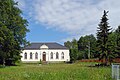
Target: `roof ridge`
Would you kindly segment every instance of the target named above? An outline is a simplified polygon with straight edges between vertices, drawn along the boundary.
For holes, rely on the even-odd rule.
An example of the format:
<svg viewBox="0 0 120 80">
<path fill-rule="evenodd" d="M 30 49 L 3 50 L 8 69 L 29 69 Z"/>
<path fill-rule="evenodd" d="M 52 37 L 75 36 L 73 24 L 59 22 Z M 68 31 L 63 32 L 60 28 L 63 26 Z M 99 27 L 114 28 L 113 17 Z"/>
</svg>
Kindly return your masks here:
<svg viewBox="0 0 120 80">
<path fill-rule="evenodd" d="M 55 42 L 32 42 L 31 45 L 24 47 L 27 49 L 33 49 L 33 48 L 37 49 L 41 46 L 44 45 L 48 46 L 50 49 L 69 49 L 67 47 L 59 43 Z"/>
</svg>

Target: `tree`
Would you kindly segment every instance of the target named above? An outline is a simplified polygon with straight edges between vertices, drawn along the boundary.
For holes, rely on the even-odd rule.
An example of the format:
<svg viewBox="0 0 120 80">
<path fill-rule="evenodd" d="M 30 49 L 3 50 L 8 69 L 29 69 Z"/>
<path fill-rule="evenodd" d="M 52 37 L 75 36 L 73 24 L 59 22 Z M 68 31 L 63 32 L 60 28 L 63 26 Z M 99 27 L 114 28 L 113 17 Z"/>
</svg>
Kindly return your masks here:
<svg viewBox="0 0 120 80">
<path fill-rule="evenodd" d="M 111 65 L 112 60 L 118 56 L 116 52 L 116 48 L 117 46 L 116 41 L 117 37 L 116 39 L 116 33 L 115 32 L 111 32 L 111 34 L 109 34 L 107 43 L 108 47 L 108 59 Z"/>
<path fill-rule="evenodd" d="M 74 62 L 77 60 L 78 56 L 78 46 L 77 41 L 78 40 L 74 39 L 71 41 L 72 45 L 70 51 L 70 55 L 71 61 L 75 61 Z"/>
<path fill-rule="evenodd" d="M 109 60 L 108 59 L 109 55 L 110 55 L 108 46 L 110 46 L 106 43 L 108 42 L 108 37 L 111 32 L 109 31 L 111 30 L 110 26 L 107 25 L 110 24 L 106 21 L 108 21 L 107 14 L 109 12 L 104 10 L 104 14 L 103 15 L 100 23 L 97 31 L 97 46 L 100 53 L 99 59 L 101 59 L 99 60 L 103 59 L 103 64 L 107 65 L 107 64 Z"/>
<path fill-rule="evenodd" d="M 70 41 L 65 42 L 64 45 L 70 49 L 70 60 L 71 62 L 75 62 L 77 60 L 78 56 L 78 46 L 77 41 L 78 40 L 74 39 L 70 42 Z"/>
<path fill-rule="evenodd" d="M 88 38 L 89 37 L 84 36 L 84 38 L 82 35 L 78 41 L 78 49 L 80 53 L 82 58 L 87 59 L 88 59 L 88 47 L 89 47 L 91 46 L 87 44 L 89 44 L 88 41 L 89 43 Z"/>
<path fill-rule="evenodd" d="M 64 46 L 68 47 L 67 48 L 71 49 L 72 45 L 73 44 L 69 41 L 65 42 L 64 41 Z"/>
<path fill-rule="evenodd" d="M 26 32 L 30 31 L 25 27 L 29 25 L 28 24 L 27 20 L 22 17 L 21 15 L 22 11 L 17 7 L 17 1 L 15 4 L 14 0 L 1 0 L 0 3 L 0 25 L 1 31 L 0 36 L 1 34 L 0 38 L 1 36 L 0 41 L 0 47 L 2 47 L 2 49 L 0 49 L 0 52 L 2 52 L 0 56 L 1 61 L 5 61 L 2 59 L 5 58 L 5 60 L 6 64 L 10 63 L 14 63 L 15 61 L 20 60 L 21 46 L 22 45 L 24 46 L 27 42 L 25 38 L 26 34 Z M 2 55 L 7 54 L 6 58 Z M 6 38 L 7 36 L 7 40 Z"/>
<path fill-rule="evenodd" d="M 74 48 L 70 49 L 70 60 L 71 62 L 75 62 L 77 60 L 78 56 L 78 49 L 72 49 Z"/>
<path fill-rule="evenodd" d="M 90 58 L 94 58 L 95 57 L 96 49 L 95 51 L 96 47 L 96 37 L 95 39 L 94 35 L 90 34 L 92 35 L 87 35 L 83 37 L 82 35 L 78 41 L 78 49 L 81 54 L 82 54 L 83 58 L 87 59 Z"/>
<path fill-rule="evenodd" d="M 116 44 L 116 52 L 118 55 L 119 58 L 120 56 L 120 27 L 119 25 L 115 32 L 116 34 L 116 42 L 115 40 Z"/>
<path fill-rule="evenodd" d="M 11 49 L 13 48 L 14 42 L 14 36 L 13 36 L 11 31 L 5 26 L 1 27 L 0 28 L 0 35 L 1 33 L 0 38 L 0 55 L 2 60 L 2 64 L 5 65 L 5 61 L 9 56 L 10 58 Z"/>
</svg>

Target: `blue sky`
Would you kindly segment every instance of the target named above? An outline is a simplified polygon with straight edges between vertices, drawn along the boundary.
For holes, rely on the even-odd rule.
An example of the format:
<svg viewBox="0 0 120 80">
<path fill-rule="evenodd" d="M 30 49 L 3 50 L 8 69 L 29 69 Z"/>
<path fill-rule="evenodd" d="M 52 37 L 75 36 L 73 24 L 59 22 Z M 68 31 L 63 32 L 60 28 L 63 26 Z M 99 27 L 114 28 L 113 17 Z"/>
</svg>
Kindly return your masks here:
<svg viewBox="0 0 120 80">
<path fill-rule="evenodd" d="M 30 32 L 28 33 L 27 34 L 27 38 L 26 36 L 27 40 L 29 40 L 31 42 L 58 42 L 62 43 L 64 42 L 60 40 L 67 37 L 65 36 L 69 36 L 67 34 L 59 31 L 57 31 L 53 29 L 46 29 L 44 25 L 31 23 L 29 25 Z"/>
<path fill-rule="evenodd" d="M 120 15 L 119 17 L 120 11 L 120 0 L 114 1 L 116 0 L 14 0 L 19 2 L 18 6 L 23 12 L 22 16 L 26 19 L 28 20 L 29 24 L 28 29 L 30 29 L 30 32 L 26 34 L 28 35 L 26 37 L 28 41 L 33 42 L 57 42 L 62 44 L 66 41 L 68 40 L 72 40 L 73 38 L 78 39 L 82 36 L 92 34 L 96 34 L 97 26 L 99 24 L 101 16 L 102 16 L 103 12 L 103 10 L 107 10 L 109 11 L 108 16 L 110 25 L 114 30 L 119 24 L 120 26 Z"/>
</svg>

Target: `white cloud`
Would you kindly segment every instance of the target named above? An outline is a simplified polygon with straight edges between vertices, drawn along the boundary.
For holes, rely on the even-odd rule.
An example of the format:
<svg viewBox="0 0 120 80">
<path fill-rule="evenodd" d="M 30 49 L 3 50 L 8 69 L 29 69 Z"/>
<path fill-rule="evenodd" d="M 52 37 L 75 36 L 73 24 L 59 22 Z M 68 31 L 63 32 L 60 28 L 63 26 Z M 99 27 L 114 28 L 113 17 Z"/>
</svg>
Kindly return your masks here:
<svg viewBox="0 0 120 80">
<path fill-rule="evenodd" d="M 36 5 L 35 3 L 35 11 L 36 15 L 35 17 L 38 22 L 48 25 L 47 27 L 50 28 L 54 28 L 61 31 L 69 33 L 71 35 L 75 34 L 79 34 L 83 35 L 84 34 L 89 33 L 91 32 L 91 29 L 85 29 L 88 28 L 94 28 L 94 26 L 93 26 L 95 23 L 98 17 L 97 16 L 101 13 L 98 13 L 98 9 L 92 5 L 91 4 L 90 0 L 86 0 L 88 1 L 90 1 L 85 3 L 81 2 L 77 2 L 81 0 L 44 0 L 43 2 L 39 1 L 38 0 Z M 92 30 L 94 33 L 96 29 L 96 28 Z M 95 28 L 97 26 L 96 24 Z M 91 8 L 91 12 L 90 10 Z M 94 14 L 96 15 L 93 15 Z"/>
<path fill-rule="evenodd" d="M 119 24 L 120 26 L 120 15 L 119 17 L 120 11 L 120 1 L 118 0 L 117 1 L 113 0 L 79 0 L 34 0 L 33 3 L 33 7 L 31 11 L 32 16 L 36 21 L 36 22 L 47 26 L 45 27 L 48 28 L 56 29 L 56 30 L 68 33 L 70 36 L 69 40 L 70 39 L 74 37 L 77 38 L 79 36 L 89 34 L 94 34 L 96 33 L 97 25 L 99 24 L 101 16 L 102 16 L 103 12 L 104 9 L 109 11 L 108 16 L 110 25 L 114 28 L 116 28 Z M 15 0 L 18 1 L 23 1 L 21 4 L 24 5 L 24 1 L 24 0 Z"/>
</svg>

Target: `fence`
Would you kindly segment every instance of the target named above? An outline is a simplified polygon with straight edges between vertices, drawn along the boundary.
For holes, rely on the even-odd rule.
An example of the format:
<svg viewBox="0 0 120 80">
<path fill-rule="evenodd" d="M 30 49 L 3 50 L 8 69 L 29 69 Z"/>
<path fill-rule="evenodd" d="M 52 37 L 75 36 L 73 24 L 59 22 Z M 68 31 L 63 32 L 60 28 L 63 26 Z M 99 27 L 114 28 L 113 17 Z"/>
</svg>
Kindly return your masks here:
<svg viewBox="0 0 120 80">
<path fill-rule="evenodd" d="M 112 78 L 116 80 L 120 80 L 120 64 L 112 64 Z"/>
</svg>

